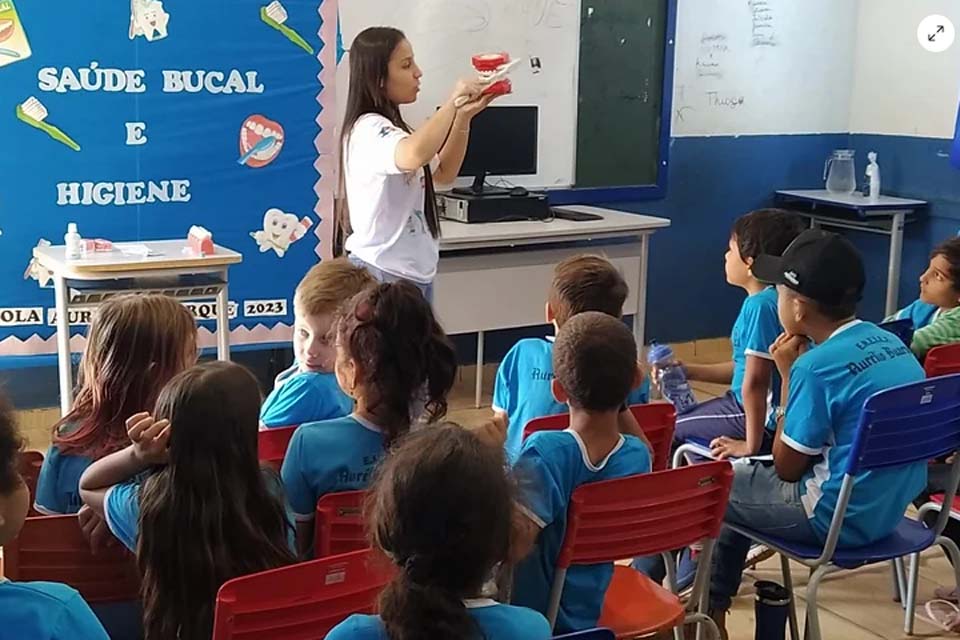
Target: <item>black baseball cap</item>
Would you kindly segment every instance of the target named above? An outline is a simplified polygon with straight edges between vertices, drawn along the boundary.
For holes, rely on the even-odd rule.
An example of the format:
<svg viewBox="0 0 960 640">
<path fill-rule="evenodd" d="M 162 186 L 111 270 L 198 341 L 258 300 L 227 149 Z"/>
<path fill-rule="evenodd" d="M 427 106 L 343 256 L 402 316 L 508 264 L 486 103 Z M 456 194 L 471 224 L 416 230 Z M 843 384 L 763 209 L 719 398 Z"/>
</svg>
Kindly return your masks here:
<svg viewBox="0 0 960 640">
<path fill-rule="evenodd" d="M 811 229 L 801 233 L 784 251 L 782 256 L 761 255 L 756 258 L 751 268 L 752 275 L 763 283 L 783 285 L 802 295 L 822 304 L 833 305 L 856 303 L 861 300 L 865 283 L 865 271 L 862 258 L 854 246 L 843 236 L 818 229 Z"/>
</svg>

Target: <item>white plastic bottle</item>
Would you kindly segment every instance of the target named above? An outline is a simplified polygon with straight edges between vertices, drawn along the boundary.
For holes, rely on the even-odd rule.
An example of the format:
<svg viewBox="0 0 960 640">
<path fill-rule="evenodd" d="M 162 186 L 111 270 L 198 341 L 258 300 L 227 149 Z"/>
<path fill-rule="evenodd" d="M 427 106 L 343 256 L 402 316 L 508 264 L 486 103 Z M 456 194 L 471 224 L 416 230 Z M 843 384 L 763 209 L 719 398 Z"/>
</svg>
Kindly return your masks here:
<svg viewBox="0 0 960 640">
<path fill-rule="evenodd" d="M 64 237 L 66 249 L 66 260 L 72 260 L 80 259 L 82 256 L 82 239 L 78 231 L 77 224 L 71 221 L 68 225 L 67 232 Z"/>
<path fill-rule="evenodd" d="M 866 169 L 866 175 L 869 181 L 869 190 L 868 197 L 871 202 L 876 202 L 879 200 L 881 183 L 880 174 L 880 169 L 877 163 L 877 153 L 872 151 L 868 153 L 868 159 L 869 163 Z"/>
</svg>

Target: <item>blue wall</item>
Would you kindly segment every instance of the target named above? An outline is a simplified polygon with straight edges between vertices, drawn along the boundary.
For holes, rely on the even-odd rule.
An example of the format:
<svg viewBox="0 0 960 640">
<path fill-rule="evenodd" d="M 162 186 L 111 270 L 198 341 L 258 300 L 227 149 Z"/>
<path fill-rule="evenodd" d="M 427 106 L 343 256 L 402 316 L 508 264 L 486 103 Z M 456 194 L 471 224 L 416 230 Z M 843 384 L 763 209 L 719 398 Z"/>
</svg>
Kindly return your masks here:
<svg viewBox="0 0 960 640">
<path fill-rule="evenodd" d="M 863 170 L 867 151 L 878 151 L 885 193 L 930 200 L 931 206 L 918 222 L 906 227 L 900 293 L 901 306 L 917 296 L 917 277 L 926 264 L 931 247 L 956 233 L 960 225 L 960 173 L 948 165 L 949 140 L 889 136 L 833 134 L 827 135 L 726 136 L 674 138 L 671 143 L 668 196 L 663 200 L 621 203 L 614 206 L 625 210 L 667 217 L 673 226 L 653 236 L 650 259 L 647 338 L 663 341 L 680 341 L 727 335 L 743 298 L 740 291 L 724 283 L 723 256 L 733 220 L 747 211 L 770 204 L 773 191 L 779 188 L 816 188 L 821 187 L 823 162 L 833 148 L 856 148 L 859 173 Z M 888 237 L 852 232 L 850 236 L 866 256 L 869 283 L 860 315 L 871 320 L 882 317 L 886 275 Z M 44 367 L 26 372 L 5 371 L 0 374 L 0 383 L 6 383 L 19 407 L 54 406 L 57 400 L 55 368 Z M 497 332 L 488 335 L 486 361 L 496 363 L 519 337 L 545 334 L 546 326 Z M 240 356 L 268 387 L 273 374 L 288 361 L 289 353 L 267 352 Z M 463 363 L 474 362 L 475 336 L 454 337 Z"/>
</svg>

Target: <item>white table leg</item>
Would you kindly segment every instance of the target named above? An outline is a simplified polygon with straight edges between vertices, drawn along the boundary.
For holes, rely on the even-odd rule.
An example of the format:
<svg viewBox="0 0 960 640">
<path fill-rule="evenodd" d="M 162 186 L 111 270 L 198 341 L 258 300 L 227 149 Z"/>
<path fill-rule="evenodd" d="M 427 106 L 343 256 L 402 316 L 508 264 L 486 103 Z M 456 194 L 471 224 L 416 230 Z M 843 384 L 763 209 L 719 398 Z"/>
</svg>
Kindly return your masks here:
<svg viewBox="0 0 960 640">
<path fill-rule="evenodd" d="M 56 324 L 61 415 L 65 416 L 71 410 L 73 399 L 72 363 L 70 345 L 70 332 L 68 310 L 68 294 L 66 281 L 62 276 L 54 275 L 55 306 L 57 318 Z"/>
<path fill-rule="evenodd" d="M 885 317 L 890 316 L 898 310 L 898 295 L 901 265 L 903 234 L 906 211 L 897 211 L 893 213 L 891 226 L 888 271 L 885 311 Z"/>
<path fill-rule="evenodd" d="M 637 306 L 633 320 L 633 331 L 638 350 L 642 349 L 645 343 L 645 327 L 647 296 L 648 263 L 649 243 L 650 234 L 643 234 L 640 239 L 640 255 L 639 278 L 637 285 Z"/>
<path fill-rule="evenodd" d="M 475 408 L 479 409 L 483 405 L 481 404 L 482 398 L 484 373 L 484 331 L 480 330 L 477 334 L 477 351 L 476 374 L 475 397 Z"/>
<path fill-rule="evenodd" d="M 217 296 L 217 360 L 226 361 L 230 360 L 230 352 L 229 337 L 230 333 L 228 309 L 229 300 L 227 282 L 227 275 L 224 271 L 223 276 L 224 283 Z"/>
</svg>

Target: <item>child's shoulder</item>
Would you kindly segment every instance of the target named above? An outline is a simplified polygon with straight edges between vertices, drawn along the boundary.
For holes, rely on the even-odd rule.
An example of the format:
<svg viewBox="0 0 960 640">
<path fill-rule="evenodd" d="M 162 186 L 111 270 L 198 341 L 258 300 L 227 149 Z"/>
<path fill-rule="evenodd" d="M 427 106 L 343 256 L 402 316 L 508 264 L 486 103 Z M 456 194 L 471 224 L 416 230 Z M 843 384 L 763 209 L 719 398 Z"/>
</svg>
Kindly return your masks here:
<svg viewBox="0 0 960 640">
<path fill-rule="evenodd" d="M 508 352 L 504 360 L 532 358 L 540 357 L 544 355 L 551 356 L 553 348 L 553 341 L 542 338 L 524 338 L 515 343 Z"/>
<path fill-rule="evenodd" d="M 22 582 L 3 580 L 0 584 L 0 597 L 13 598 L 20 600 L 33 600 L 41 602 L 47 607 L 64 606 L 79 597 L 79 593 L 71 587 L 62 583 L 48 582 Z"/>
<path fill-rule="evenodd" d="M 293 439 L 312 447 L 318 446 L 324 443 L 341 443 L 345 441 L 356 442 L 358 438 L 369 434 L 373 440 L 382 439 L 382 431 L 373 424 L 360 420 L 356 415 L 349 415 L 338 418 L 305 423 L 299 426 L 294 433 Z"/>
<path fill-rule="evenodd" d="M 645 443 L 635 436 L 626 434 L 622 436 L 623 438 L 622 445 L 615 451 L 610 460 L 614 461 L 618 464 L 623 465 L 625 471 L 629 473 L 645 473 L 651 470 L 652 466 L 652 459 L 650 450 Z"/>
<path fill-rule="evenodd" d="M 754 313 L 758 314 L 765 313 L 777 313 L 778 298 L 776 289 L 773 287 L 766 287 L 766 288 L 754 294 L 746 296 L 742 305 L 741 313 Z"/>
<path fill-rule="evenodd" d="M 490 637 L 521 637 L 530 640 L 551 638 L 551 630 L 549 624 L 543 614 L 530 608 L 500 603 L 494 603 L 487 606 L 472 607 L 468 605 L 468 609 L 484 631 L 494 634 Z"/>
</svg>

